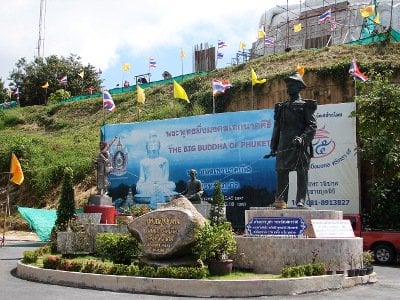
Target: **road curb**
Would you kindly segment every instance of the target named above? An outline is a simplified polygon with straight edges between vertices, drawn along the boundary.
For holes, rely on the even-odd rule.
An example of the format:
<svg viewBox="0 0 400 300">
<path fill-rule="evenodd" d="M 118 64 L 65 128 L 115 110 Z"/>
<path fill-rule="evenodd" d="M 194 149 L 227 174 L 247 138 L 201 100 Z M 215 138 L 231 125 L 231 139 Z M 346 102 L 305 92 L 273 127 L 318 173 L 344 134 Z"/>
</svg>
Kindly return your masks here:
<svg viewBox="0 0 400 300">
<path fill-rule="evenodd" d="M 185 279 L 157 278 L 127 276 L 107 275 L 44 269 L 30 265 L 26 265 L 19 261 L 17 265 L 17 276 L 23 279 L 52 284 L 80 288 L 87 288 L 120 292 L 137 293 L 162 295 L 198 297 L 244 297 L 267 296 L 283 296 L 338 289 L 343 288 L 347 288 L 362 284 L 373 283 L 377 281 L 376 272 L 369 275 L 354 277 L 349 277 L 342 275 L 328 275 L 298 278 L 280 279 L 229 280 L 207 280 Z"/>
</svg>

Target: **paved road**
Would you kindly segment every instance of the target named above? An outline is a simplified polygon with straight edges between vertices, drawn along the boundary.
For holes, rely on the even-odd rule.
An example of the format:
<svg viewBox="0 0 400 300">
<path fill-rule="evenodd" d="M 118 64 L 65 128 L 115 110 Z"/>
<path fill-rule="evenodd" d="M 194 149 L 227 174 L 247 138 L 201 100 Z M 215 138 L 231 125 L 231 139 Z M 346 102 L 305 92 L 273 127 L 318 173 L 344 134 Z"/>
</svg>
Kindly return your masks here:
<svg viewBox="0 0 400 300">
<path fill-rule="evenodd" d="M 16 275 L 16 267 L 17 261 L 23 256 L 23 251 L 35 249 L 41 245 L 41 242 L 17 240 L 6 240 L 6 245 L 0 249 L 0 299 L 27 300 L 65 300 L 82 299 L 89 300 L 93 299 L 100 300 L 104 299 L 111 300 L 139 299 L 144 300 L 157 299 L 161 300 L 174 299 L 184 300 L 189 299 L 194 299 L 191 297 L 179 297 L 148 295 L 142 294 L 121 293 L 105 291 L 73 288 L 46 284 L 32 282 L 20 279 Z M 256 297 L 256 299 L 301 299 L 318 300 L 322 298 L 346 300 L 349 299 L 383 299 L 387 300 L 396 299 L 400 299 L 400 266 L 382 267 L 384 266 L 373 266 L 378 275 L 378 282 L 374 284 L 370 284 L 347 289 L 281 297 Z"/>
</svg>

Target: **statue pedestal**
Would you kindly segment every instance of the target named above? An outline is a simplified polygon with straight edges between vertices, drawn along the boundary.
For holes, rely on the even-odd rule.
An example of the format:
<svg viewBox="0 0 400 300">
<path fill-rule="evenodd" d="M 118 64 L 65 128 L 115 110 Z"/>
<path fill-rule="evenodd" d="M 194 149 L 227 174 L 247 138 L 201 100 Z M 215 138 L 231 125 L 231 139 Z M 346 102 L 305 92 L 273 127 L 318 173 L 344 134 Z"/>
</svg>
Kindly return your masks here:
<svg viewBox="0 0 400 300">
<path fill-rule="evenodd" d="M 94 205 L 109 206 L 113 205 L 112 202 L 112 198 L 107 195 L 101 195 L 97 194 L 95 195 L 90 195 L 89 200 L 89 205 Z"/>
<path fill-rule="evenodd" d="M 193 205 L 202 216 L 207 219 L 209 218 L 209 216 L 211 208 L 211 204 L 207 202 L 203 201 L 200 203 L 193 203 Z"/>
<path fill-rule="evenodd" d="M 261 208 L 259 209 L 252 209 L 245 211 L 245 221 L 248 225 L 253 218 L 280 218 L 285 217 L 302 218 L 307 226 L 307 228 L 303 235 L 298 236 L 264 236 L 250 235 L 246 228 L 246 235 L 236 237 L 238 248 L 238 254 L 240 254 L 234 261 L 235 266 L 244 269 L 251 269 L 256 273 L 263 273 L 280 274 L 283 267 L 312 263 L 313 255 L 318 252 L 316 260 L 325 264 L 326 266 L 331 265 L 333 270 L 346 270 L 360 267 L 360 260 L 363 250 L 363 243 L 362 238 L 356 237 L 330 238 L 316 238 L 311 223 L 311 219 L 341 220 L 343 215 L 342 211 L 302 209 L 275 209 Z"/>
</svg>

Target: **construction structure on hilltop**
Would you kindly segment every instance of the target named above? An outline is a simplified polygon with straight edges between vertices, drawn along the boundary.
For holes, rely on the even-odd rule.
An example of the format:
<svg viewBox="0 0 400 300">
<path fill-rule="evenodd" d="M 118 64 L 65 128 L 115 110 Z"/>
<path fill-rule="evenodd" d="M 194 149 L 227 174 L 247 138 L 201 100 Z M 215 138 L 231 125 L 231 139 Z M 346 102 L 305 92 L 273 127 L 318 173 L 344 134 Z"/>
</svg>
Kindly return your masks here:
<svg viewBox="0 0 400 300">
<path fill-rule="evenodd" d="M 369 5 L 367 1 L 355 0 L 344 1 L 332 0 L 300 0 L 299 4 L 282 6 L 277 6 L 265 12 L 260 19 L 258 39 L 253 44 L 249 52 L 250 58 L 280 53 L 285 51 L 311 49 L 315 49 L 333 45 L 344 44 L 362 40 L 381 33 L 393 30 L 399 30 L 400 0 L 392 0 L 370 1 Z"/>
</svg>

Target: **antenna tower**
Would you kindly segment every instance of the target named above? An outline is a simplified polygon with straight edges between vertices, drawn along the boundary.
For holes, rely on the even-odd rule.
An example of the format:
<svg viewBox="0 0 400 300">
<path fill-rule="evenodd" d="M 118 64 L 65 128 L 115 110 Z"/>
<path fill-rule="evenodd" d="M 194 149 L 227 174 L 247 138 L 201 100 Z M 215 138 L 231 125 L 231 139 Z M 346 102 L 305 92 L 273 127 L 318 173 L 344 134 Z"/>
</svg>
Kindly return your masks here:
<svg viewBox="0 0 400 300">
<path fill-rule="evenodd" d="M 45 32 L 45 28 L 46 8 L 46 0 L 40 0 L 40 8 L 39 27 L 39 34 L 37 46 L 37 56 L 40 57 L 44 56 L 44 48 Z"/>
</svg>

